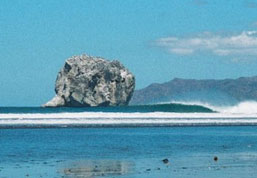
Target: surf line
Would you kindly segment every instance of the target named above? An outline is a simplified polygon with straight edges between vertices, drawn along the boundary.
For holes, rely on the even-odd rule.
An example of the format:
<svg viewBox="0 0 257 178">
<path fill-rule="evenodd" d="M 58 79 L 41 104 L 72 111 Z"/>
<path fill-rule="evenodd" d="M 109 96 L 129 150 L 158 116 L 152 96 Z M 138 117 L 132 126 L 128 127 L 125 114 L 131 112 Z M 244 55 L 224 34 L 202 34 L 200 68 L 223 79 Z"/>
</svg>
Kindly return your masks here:
<svg viewBox="0 0 257 178">
<path fill-rule="evenodd" d="M 48 119 L 70 119 L 74 120 L 79 119 L 107 119 L 111 118 L 116 119 L 167 119 L 218 119 L 216 118 L 222 119 L 226 119 L 230 118 L 232 119 L 239 118 L 244 119 L 248 118 L 257 119 L 257 114 L 244 114 L 222 113 L 183 113 L 161 112 L 155 112 L 143 113 L 137 112 L 133 113 L 109 112 L 83 112 L 79 113 L 50 113 L 44 114 L 40 113 L 30 114 L 0 114 L 0 120 L 20 120 L 29 119 L 33 120 Z"/>
<path fill-rule="evenodd" d="M 0 114 L 0 127 L 6 127 L 10 126 L 15 127 L 24 127 L 51 126 L 56 127 L 68 126 L 66 127 L 73 126 L 91 127 L 96 126 L 96 127 L 113 126 L 118 126 L 116 127 L 125 126 L 208 126 L 231 125 L 257 125 L 257 116 L 255 115 L 226 114 L 216 113 L 195 113 L 191 114 L 187 113 L 125 113 L 101 113 L 103 114 L 96 113 L 92 113 L 88 115 L 84 113 L 76 113 L 74 116 L 74 113 L 68 113 L 64 114 Z"/>
</svg>

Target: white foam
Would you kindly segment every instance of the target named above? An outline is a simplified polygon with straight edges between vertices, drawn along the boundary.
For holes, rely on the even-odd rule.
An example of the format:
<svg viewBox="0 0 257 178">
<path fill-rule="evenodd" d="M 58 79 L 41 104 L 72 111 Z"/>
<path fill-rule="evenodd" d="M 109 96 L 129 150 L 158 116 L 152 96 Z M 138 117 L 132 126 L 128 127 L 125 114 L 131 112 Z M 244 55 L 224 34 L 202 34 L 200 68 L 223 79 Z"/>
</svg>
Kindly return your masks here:
<svg viewBox="0 0 257 178">
<path fill-rule="evenodd" d="M 161 119 L 161 118 L 165 119 L 170 118 L 170 119 L 174 119 L 191 118 L 189 119 L 198 118 L 257 118 L 257 113 L 244 114 L 240 113 L 184 113 L 162 112 L 154 112 L 142 113 L 138 112 L 132 113 L 127 113 L 101 112 L 82 112 L 78 113 L 52 113 L 44 114 L 40 113 L 32 114 L 0 114 L 0 119 L 77 119 L 105 119 L 110 118 L 123 119 L 127 118 L 136 119 Z"/>
<path fill-rule="evenodd" d="M 43 114 L 0 114 L 0 125 L 75 125 L 73 124 L 80 125 L 134 125 L 253 125 L 257 125 L 257 114 L 242 114 L 220 113 L 171 113 L 163 112 L 141 113 L 115 113 L 93 112 L 83 112 L 81 113 L 65 113 Z"/>
<path fill-rule="evenodd" d="M 209 103 L 196 101 L 189 102 L 179 101 L 172 101 L 172 103 L 188 105 L 197 105 L 209 108 L 213 110 L 221 113 L 234 114 L 257 114 L 257 102 L 255 101 L 247 101 L 241 102 L 235 105 L 228 106 L 224 106 L 220 105 L 219 106 L 213 105 Z"/>
<path fill-rule="evenodd" d="M 30 113 L 22 114 L 15 114 L 11 113 L 7 114 L 0 114 L 0 126 L 7 125 L 74 125 L 72 124 L 81 125 L 123 125 L 121 124 L 130 125 L 198 125 L 257 125 L 257 102 L 253 101 L 249 101 L 243 102 L 233 106 L 215 106 L 207 103 L 195 102 L 182 102 L 174 101 L 171 103 L 176 103 L 190 105 L 200 105 L 211 109 L 218 112 L 216 113 L 183 113 L 161 112 L 156 112 L 142 113 L 138 112 L 132 113 L 99 112 L 91 112 L 69 113 L 49 113 L 45 114 L 41 113 L 28 114 Z"/>
</svg>

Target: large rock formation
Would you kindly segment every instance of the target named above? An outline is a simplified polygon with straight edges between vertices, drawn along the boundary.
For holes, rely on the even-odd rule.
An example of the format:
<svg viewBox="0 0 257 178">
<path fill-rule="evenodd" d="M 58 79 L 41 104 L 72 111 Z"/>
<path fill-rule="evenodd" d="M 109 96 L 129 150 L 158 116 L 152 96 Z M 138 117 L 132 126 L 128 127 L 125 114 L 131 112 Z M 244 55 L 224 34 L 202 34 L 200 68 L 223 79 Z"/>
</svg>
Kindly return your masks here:
<svg viewBox="0 0 257 178">
<path fill-rule="evenodd" d="M 120 106 L 128 104 L 132 96 L 135 86 L 135 79 L 132 73 L 127 70 L 118 60 L 109 61 L 99 57 L 93 57 L 85 55 L 71 57 L 71 58 L 66 61 L 64 66 L 59 73 L 56 81 L 55 88 L 56 96 L 50 101 L 42 106 L 46 107 L 50 107 L 67 106 L 71 107 L 92 106 Z"/>
</svg>

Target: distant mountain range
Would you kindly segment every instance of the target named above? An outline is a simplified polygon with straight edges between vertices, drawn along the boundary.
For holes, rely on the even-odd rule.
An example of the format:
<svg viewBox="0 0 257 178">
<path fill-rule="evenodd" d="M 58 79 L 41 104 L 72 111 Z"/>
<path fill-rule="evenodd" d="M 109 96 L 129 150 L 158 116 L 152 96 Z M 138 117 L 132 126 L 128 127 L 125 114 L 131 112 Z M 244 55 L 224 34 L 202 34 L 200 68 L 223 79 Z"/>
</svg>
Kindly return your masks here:
<svg viewBox="0 0 257 178">
<path fill-rule="evenodd" d="M 252 77 L 243 77 L 236 79 L 212 80 L 206 80 L 184 79 L 176 78 L 168 82 L 160 84 L 158 83 L 154 83 L 145 88 L 135 91 L 130 103 L 131 105 L 140 104 L 148 104 L 164 102 L 177 101 L 195 101 L 206 102 L 214 104 L 226 104 L 237 103 L 241 101 L 248 100 L 257 100 L 257 76 Z"/>
</svg>

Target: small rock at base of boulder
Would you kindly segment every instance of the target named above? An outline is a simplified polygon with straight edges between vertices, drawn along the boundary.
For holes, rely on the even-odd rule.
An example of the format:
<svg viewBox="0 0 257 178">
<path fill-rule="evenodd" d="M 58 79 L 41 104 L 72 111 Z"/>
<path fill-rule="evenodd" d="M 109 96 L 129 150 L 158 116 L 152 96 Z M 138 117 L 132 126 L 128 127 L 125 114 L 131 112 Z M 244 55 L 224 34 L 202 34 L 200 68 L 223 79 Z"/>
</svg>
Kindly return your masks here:
<svg viewBox="0 0 257 178">
<path fill-rule="evenodd" d="M 85 55 L 79 56 L 74 56 L 70 58 L 66 61 L 64 66 L 58 74 L 56 81 L 55 88 L 56 95 L 53 99 L 46 103 L 43 107 L 59 107 L 63 106 L 74 107 L 107 106 L 119 106 L 128 105 L 129 102 L 133 94 L 135 86 L 135 78 L 133 74 L 127 69 L 117 60 L 111 61 L 106 60 L 100 57 L 93 57 Z"/>
</svg>

